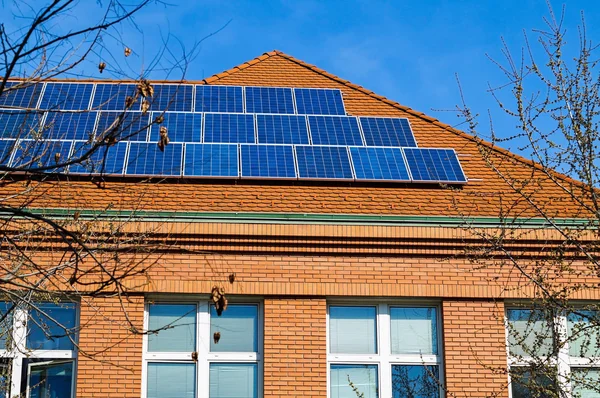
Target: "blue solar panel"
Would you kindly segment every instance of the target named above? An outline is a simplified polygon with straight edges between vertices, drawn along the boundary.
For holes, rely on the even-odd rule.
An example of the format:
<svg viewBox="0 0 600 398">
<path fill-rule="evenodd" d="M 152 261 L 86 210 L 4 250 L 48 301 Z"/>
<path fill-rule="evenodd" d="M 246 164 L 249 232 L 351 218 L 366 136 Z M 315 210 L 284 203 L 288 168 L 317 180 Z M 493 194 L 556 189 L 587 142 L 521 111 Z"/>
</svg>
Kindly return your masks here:
<svg viewBox="0 0 600 398">
<path fill-rule="evenodd" d="M 383 146 L 406 147 L 416 147 L 417 145 L 413 134 L 407 119 L 401 118 L 362 117 L 360 119 L 367 146 Z"/>
<path fill-rule="evenodd" d="M 97 112 L 71 113 L 54 113 L 50 112 L 47 115 L 44 125 L 44 130 L 43 137 L 47 139 L 59 139 L 82 140 L 88 140 L 93 138 L 95 124 Z"/>
<path fill-rule="evenodd" d="M 295 88 L 294 91 L 297 109 L 298 114 L 321 115 L 346 115 L 342 98 L 341 90 L 331 89 L 321 89 Z"/>
<path fill-rule="evenodd" d="M 257 121 L 258 143 L 265 143 L 288 144 L 309 144 L 308 134 L 305 116 L 281 115 L 264 115 L 258 114 Z"/>
<path fill-rule="evenodd" d="M 81 162 L 69 165 L 69 173 L 76 174 L 123 174 L 127 147 L 127 142 L 120 142 L 112 146 L 105 145 L 99 146 L 90 154 L 89 152 L 92 148 L 93 144 L 83 141 L 75 141 L 72 158 L 74 160 L 84 158 Z"/>
<path fill-rule="evenodd" d="M 15 149 L 16 140 L 0 140 L 0 165 L 7 166 L 10 160 L 11 155 L 13 151 L 13 149 Z"/>
<path fill-rule="evenodd" d="M 0 110 L 0 138 L 43 138 L 42 119 L 43 115 L 42 113 L 21 111 L 5 110 Z"/>
<path fill-rule="evenodd" d="M 297 157 L 299 178 L 310 179 L 353 179 L 350 162 L 348 156 L 346 147 L 320 146 L 296 146 L 296 153 Z"/>
<path fill-rule="evenodd" d="M 23 109 L 27 109 L 36 108 L 43 86 L 43 84 L 39 83 L 33 84 L 29 83 L 11 82 L 8 81 L 0 97 L 0 107 Z"/>
<path fill-rule="evenodd" d="M 46 140 L 42 141 L 28 140 L 20 140 L 17 146 L 13 159 L 11 163 L 11 167 L 18 168 L 28 171 L 53 172 L 63 172 L 65 168 L 52 168 L 56 165 L 66 163 L 69 159 L 72 141 L 62 141 Z"/>
<path fill-rule="evenodd" d="M 192 110 L 193 92 L 193 86 L 184 84 L 177 85 L 175 84 L 153 84 L 154 91 L 154 95 L 152 98 L 148 99 L 151 104 L 150 109 L 163 112 L 166 111 L 172 112 L 177 111 L 182 111 L 189 112 Z"/>
<path fill-rule="evenodd" d="M 96 133 L 97 137 L 105 137 L 110 134 L 119 140 L 142 141 L 147 141 L 147 131 L 150 121 L 149 114 L 144 114 L 141 112 L 100 112 Z"/>
<path fill-rule="evenodd" d="M 308 117 L 311 136 L 313 145 L 358 145 L 362 147 L 363 143 L 357 121 L 355 117 L 335 116 L 310 116 Z"/>
<path fill-rule="evenodd" d="M 350 151 L 352 162 L 357 180 L 379 180 L 402 181 L 410 181 L 408 171 L 400 148 L 395 148 L 389 147 L 385 148 L 379 147 L 350 147 Z"/>
<path fill-rule="evenodd" d="M 204 138 L 204 142 L 211 143 L 255 143 L 254 126 L 254 119 L 253 115 L 225 114 L 215 114 L 207 113 L 205 115 Z"/>
<path fill-rule="evenodd" d="M 293 148 L 291 145 L 241 145 L 241 177 L 270 178 L 296 178 Z"/>
<path fill-rule="evenodd" d="M 94 84 L 76 83 L 47 83 L 44 92 L 40 106 L 41 109 L 63 110 L 84 110 L 88 109 Z"/>
<path fill-rule="evenodd" d="M 292 97 L 292 90 L 288 88 L 258 87 L 245 87 L 246 107 L 246 113 L 261 113 L 284 114 L 295 114 Z"/>
<path fill-rule="evenodd" d="M 167 112 L 163 114 L 164 120 L 160 125 L 156 124 L 152 124 L 150 134 L 150 142 L 157 142 L 159 138 L 160 128 L 162 126 L 166 127 L 171 142 L 201 142 L 201 130 L 202 114 L 185 113 L 175 113 Z M 152 120 L 153 120 L 162 113 L 152 113 Z"/>
<path fill-rule="evenodd" d="M 136 85 L 132 84 L 97 84 L 92 104 L 92 109 L 111 110 L 124 110 L 127 96 L 134 98 L 137 90 Z M 138 102 L 131 107 L 130 110 L 139 110 L 139 99 Z"/>
<path fill-rule="evenodd" d="M 131 142 L 127 162 L 126 175 L 167 176 L 180 176 L 181 172 L 183 144 L 170 144 L 165 147 L 164 152 L 160 151 L 156 143 L 149 143 Z"/>
<path fill-rule="evenodd" d="M 211 177 L 239 177 L 238 164 L 238 145 L 232 144 L 185 144 L 184 174 L 186 176 Z"/>
<path fill-rule="evenodd" d="M 466 179 L 454 150 L 450 149 L 412 148 L 403 148 L 411 174 L 413 181 L 448 182 L 465 183 Z"/>
<path fill-rule="evenodd" d="M 196 87 L 196 93 L 195 112 L 214 112 L 237 113 L 243 113 L 242 87 L 236 86 L 210 86 L 200 85 Z"/>
</svg>

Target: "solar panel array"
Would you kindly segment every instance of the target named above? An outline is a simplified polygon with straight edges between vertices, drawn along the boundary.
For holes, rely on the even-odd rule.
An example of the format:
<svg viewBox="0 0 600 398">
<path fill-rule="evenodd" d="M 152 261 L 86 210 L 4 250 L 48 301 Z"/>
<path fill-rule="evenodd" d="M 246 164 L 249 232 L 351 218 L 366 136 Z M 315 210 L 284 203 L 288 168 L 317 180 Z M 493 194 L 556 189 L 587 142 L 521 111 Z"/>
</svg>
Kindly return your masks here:
<svg viewBox="0 0 600 398">
<path fill-rule="evenodd" d="M 154 95 L 148 99 L 149 112 L 136 97 L 137 85 L 129 83 L 74 83 L 56 82 L 29 85 L 11 82 L 7 93 L 0 95 L 0 166 L 54 173 L 178 177 L 373 181 L 466 183 L 466 179 L 454 149 L 418 148 L 407 118 L 346 116 L 341 90 L 331 89 L 219 86 L 180 84 L 154 84 Z M 163 126 L 167 129 L 170 142 L 162 152 L 156 144 Z"/>
</svg>

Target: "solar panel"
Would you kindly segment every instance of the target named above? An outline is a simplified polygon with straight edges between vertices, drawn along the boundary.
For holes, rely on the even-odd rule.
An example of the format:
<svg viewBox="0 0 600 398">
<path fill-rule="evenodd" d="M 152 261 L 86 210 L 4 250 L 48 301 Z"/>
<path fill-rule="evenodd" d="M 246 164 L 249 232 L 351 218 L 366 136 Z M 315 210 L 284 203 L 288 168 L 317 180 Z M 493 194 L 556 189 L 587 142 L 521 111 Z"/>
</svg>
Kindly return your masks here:
<svg viewBox="0 0 600 398">
<path fill-rule="evenodd" d="M 294 160 L 293 147 L 290 145 L 241 145 L 241 177 L 269 178 L 296 178 L 295 164 Z"/>
<path fill-rule="evenodd" d="M 454 150 L 450 149 L 414 148 L 403 148 L 408 164 L 409 169 L 413 180 L 419 182 L 432 182 L 465 183 L 466 179 Z"/>
<path fill-rule="evenodd" d="M 17 145 L 13 159 L 11 163 L 11 167 L 20 168 L 26 171 L 55 172 L 63 172 L 65 168 L 51 168 L 54 166 L 64 163 L 68 161 L 72 144 L 72 141 L 66 141 L 46 140 L 42 141 L 28 140 L 20 140 Z"/>
<path fill-rule="evenodd" d="M 413 134 L 407 119 L 401 118 L 362 117 L 360 117 L 360 121 L 366 142 L 367 146 L 383 146 L 406 147 L 416 147 L 417 145 Z"/>
<path fill-rule="evenodd" d="M 28 82 L 7 82 L 7 83 L 0 97 L 0 107 L 23 109 L 27 109 L 36 108 L 44 84 L 38 83 L 33 84 Z"/>
<path fill-rule="evenodd" d="M 125 109 L 126 97 L 130 96 L 134 99 L 137 89 L 135 84 L 97 84 L 95 93 L 93 98 L 92 107 L 94 109 L 109 110 L 114 110 L 121 111 Z M 130 109 L 133 110 L 139 110 L 139 99 L 138 103 L 133 105 Z"/>
<path fill-rule="evenodd" d="M 350 153 L 352 162 L 357 180 L 379 180 L 402 181 L 410 181 L 409 173 L 400 148 L 386 147 L 350 147 Z"/>
<path fill-rule="evenodd" d="M 238 164 L 238 145 L 232 144 L 188 144 L 185 145 L 184 172 L 184 176 L 213 177 L 239 177 Z"/>
<path fill-rule="evenodd" d="M 309 144 L 308 133 L 305 116 L 283 115 L 265 115 L 259 114 L 257 117 L 257 133 L 259 143 L 292 144 Z"/>
<path fill-rule="evenodd" d="M 362 147 L 363 143 L 357 121 L 355 117 L 337 116 L 308 116 L 311 137 L 313 145 L 358 145 Z"/>
<path fill-rule="evenodd" d="M 159 138 L 160 128 L 163 126 L 167 128 L 169 138 L 171 142 L 201 142 L 201 130 L 202 114 L 185 113 L 178 113 L 164 112 L 163 114 L 164 120 L 161 124 L 152 124 L 150 132 L 150 142 L 157 142 Z M 155 120 L 161 113 L 152 113 L 151 120 Z"/>
<path fill-rule="evenodd" d="M 149 100 L 151 104 L 150 109 L 163 112 L 166 111 L 172 112 L 179 111 L 192 112 L 193 90 L 193 86 L 185 84 L 153 84 L 154 92 L 154 96 Z"/>
<path fill-rule="evenodd" d="M 147 129 L 150 122 L 149 114 L 144 114 L 141 112 L 100 112 L 96 134 L 99 137 L 105 137 L 108 135 L 114 136 L 119 140 L 142 141 L 147 141 Z"/>
<path fill-rule="evenodd" d="M 43 114 L 35 111 L 31 112 L 24 111 L 4 110 L 0 110 L 0 138 L 42 138 L 43 134 L 42 123 Z"/>
<path fill-rule="evenodd" d="M 322 146 L 296 146 L 296 152 L 298 167 L 299 178 L 308 179 L 353 179 L 353 176 L 350 163 L 348 156 L 346 147 Z"/>
<path fill-rule="evenodd" d="M 195 112 L 213 112 L 236 113 L 243 113 L 243 106 L 242 87 L 236 86 L 216 86 L 198 85 L 196 88 L 196 93 Z"/>
<path fill-rule="evenodd" d="M 85 112 L 83 113 L 48 113 L 44 125 L 43 137 L 47 139 L 88 140 L 93 138 L 95 124 L 97 112 Z"/>
<path fill-rule="evenodd" d="M 256 87 L 255 87 L 245 87 L 246 107 L 246 113 L 260 113 L 283 114 L 294 114 L 294 108 L 291 88 Z"/>
<path fill-rule="evenodd" d="M 0 140 L 0 165 L 7 166 L 10 160 L 11 155 L 13 150 L 15 147 L 16 140 Z"/>
<path fill-rule="evenodd" d="M 294 91 L 296 101 L 296 105 L 298 114 L 321 115 L 346 115 L 343 102 L 341 91 L 336 89 L 322 89 L 300 88 L 295 88 Z"/>
<path fill-rule="evenodd" d="M 254 126 L 254 119 L 253 115 L 239 114 L 221 114 L 205 113 L 204 138 L 204 142 L 211 143 L 255 143 Z"/>
<path fill-rule="evenodd" d="M 88 109 L 93 89 L 93 84 L 77 83 L 47 83 L 40 105 L 40 109 L 65 110 L 84 110 Z"/>
<path fill-rule="evenodd" d="M 89 152 L 92 148 L 93 144 L 85 141 L 74 141 L 73 155 L 70 157 L 74 160 L 86 157 L 79 163 L 74 163 L 69 166 L 69 173 L 76 174 L 123 174 L 127 147 L 127 142 L 120 142 L 110 146 L 106 145 L 99 146 L 90 154 Z"/>
<path fill-rule="evenodd" d="M 156 176 L 180 176 L 181 172 L 183 144 L 170 144 L 165 147 L 164 152 L 160 151 L 156 143 L 150 143 L 132 142 L 130 144 L 129 155 L 127 160 L 126 175 L 133 175 Z"/>
</svg>

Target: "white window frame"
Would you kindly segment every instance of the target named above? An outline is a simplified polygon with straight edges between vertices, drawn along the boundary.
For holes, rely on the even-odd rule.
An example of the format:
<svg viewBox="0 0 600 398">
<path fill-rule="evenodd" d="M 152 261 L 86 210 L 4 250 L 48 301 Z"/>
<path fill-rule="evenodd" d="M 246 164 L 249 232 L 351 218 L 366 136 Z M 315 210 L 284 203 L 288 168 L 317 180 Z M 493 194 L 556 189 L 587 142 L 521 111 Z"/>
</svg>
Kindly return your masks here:
<svg viewBox="0 0 600 398">
<path fill-rule="evenodd" d="M 73 362 L 72 379 L 71 398 L 75 398 L 76 390 L 75 392 L 77 373 L 77 348 L 78 332 L 72 338 L 75 342 L 73 350 L 33 350 L 26 347 L 27 333 L 28 310 L 20 306 L 13 309 L 12 318 L 12 331 L 11 336 L 13 343 L 10 350 L 4 349 L 0 349 L 0 358 L 8 360 L 11 373 L 9 382 L 10 388 L 10 393 L 7 397 L 21 396 L 22 387 L 22 377 L 25 360 L 36 359 L 41 359 L 46 360 L 43 362 L 37 362 L 47 364 L 67 362 Z M 75 302 L 75 327 L 79 327 L 79 304 Z M 28 362 L 25 383 L 29 380 L 31 366 L 37 364 Z M 26 397 L 30 398 L 30 390 L 29 386 L 25 386 Z M 45 304 L 41 302 L 35 304 Z"/>
<path fill-rule="evenodd" d="M 557 371 L 557 388 L 564 387 L 566 391 L 561 391 L 561 396 L 568 398 L 572 397 L 572 387 L 570 381 L 571 368 L 579 369 L 583 368 L 600 370 L 600 357 L 576 357 L 570 356 L 570 351 L 568 333 L 568 315 L 563 312 L 560 312 L 553 315 L 553 332 L 557 337 L 559 348 L 556 356 L 552 356 L 547 358 L 539 357 L 537 359 L 543 359 L 552 367 L 556 367 Z M 534 306 L 527 303 L 514 303 L 505 305 L 504 317 L 507 361 L 509 368 L 508 376 L 509 388 L 509 398 L 512 398 L 512 382 L 510 369 L 518 367 L 522 368 L 526 368 L 534 361 L 534 357 L 527 357 L 519 358 L 510 354 L 509 329 L 509 322 L 507 314 L 507 310 L 537 310 Z"/>
<path fill-rule="evenodd" d="M 442 333 L 441 313 L 439 303 L 416 302 L 371 302 L 362 300 L 354 301 L 331 301 L 327 303 L 326 320 L 327 374 L 327 397 L 330 398 L 331 392 L 331 365 L 343 365 L 354 364 L 377 365 L 378 373 L 378 398 L 391 397 L 393 392 L 392 379 L 392 365 L 401 365 L 438 366 L 439 397 L 443 397 L 444 379 Z M 330 353 L 330 309 L 332 307 L 376 307 L 376 336 L 377 354 L 352 354 Z M 390 308 L 436 308 L 437 355 L 391 354 L 391 323 Z"/>
<path fill-rule="evenodd" d="M 196 398 L 203 397 L 208 398 L 210 390 L 209 375 L 211 363 L 257 363 L 257 397 L 263 397 L 263 319 L 263 309 L 262 302 L 256 299 L 245 300 L 239 299 L 233 300 L 229 298 L 229 305 L 253 305 L 257 307 L 257 352 L 245 352 L 241 353 L 233 352 L 210 352 L 210 343 L 213 338 L 210 334 L 210 303 L 208 298 L 182 299 L 146 298 L 144 314 L 144 331 L 148 331 L 149 317 L 149 307 L 153 304 L 171 304 L 196 305 L 196 343 L 197 361 L 192 360 L 192 353 L 180 352 L 148 352 L 148 334 L 144 333 L 143 344 L 142 398 L 147 398 L 148 363 L 191 363 L 196 365 Z"/>
</svg>

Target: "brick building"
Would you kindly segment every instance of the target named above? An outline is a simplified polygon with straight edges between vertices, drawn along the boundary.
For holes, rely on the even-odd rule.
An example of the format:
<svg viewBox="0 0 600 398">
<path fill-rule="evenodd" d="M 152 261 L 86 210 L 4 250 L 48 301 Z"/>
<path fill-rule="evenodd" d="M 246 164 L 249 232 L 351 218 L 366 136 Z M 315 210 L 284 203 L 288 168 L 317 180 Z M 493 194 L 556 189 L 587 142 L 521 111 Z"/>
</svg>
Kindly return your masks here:
<svg viewBox="0 0 600 398">
<path fill-rule="evenodd" d="M 152 267 L 125 282 L 130 288 L 126 298 L 113 294 L 85 297 L 71 304 L 41 303 L 47 313 L 77 331 L 75 341 L 44 332 L 40 314 L 17 310 L 10 320 L 13 343 L 25 350 L 11 350 L 5 340 L 3 355 L 12 394 L 23 391 L 30 397 L 53 396 L 102 397 L 353 397 L 361 393 L 366 397 L 527 396 L 515 383 L 509 384 L 509 369 L 527 369 L 514 343 L 507 339 L 505 319 L 516 325 L 527 310 L 516 305 L 537 295 L 535 285 L 500 256 L 471 263 L 464 249 L 486 244 L 480 234 L 502 226 L 508 213 L 520 227 L 511 244 L 531 262 L 561 238 L 542 216 L 561 217 L 578 213 L 579 205 L 567 199 L 560 186 L 548 179 L 526 187 L 531 202 L 524 201 L 489 164 L 492 157 L 501 171 L 525 180 L 541 170 L 527 160 L 480 141 L 439 121 L 276 50 L 200 82 L 180 84 L 197 94 L 206 85 L 222 86 L 340 89 L 347 116 L 406 118 L 420 148 L 453 148 L 467 179 L 464 183 L 413 182 L 321 179 L 193 178 L 174 174 L 152 179 L 112 176 L 97 184 L 84 177 L 45 179 L 38 182 L 44 194 L 28 191 L 26 179 L 0 186 L 5 203 L 26 204 L 29 210 L 61 220 L 71 218 L 90 219 L 99 213 L 122 221 L 128 232 L 145 232 L 156 245 L 142 260 Z M 598 376 L 592 362 L 579 360 L 563 346 L 559 351 L 567 356 L 560 366 L 567 376 L 585 370 L 591 379 Z M 219 317 L 209 297 L 215 286 L 223 287 L 230 306 Z M 584 303 L 599 299 L 597 291 L 580 289 L 572 295 Z M 596 275 L 581 262 L 577 278 L 588 280 Z M 169 127 L 170 148 L 177 148 L 176 128 Z M 45 252 L 49 264 L 61 255 L 57 250 Z M 144 132 L 155 147 L 158 130 Z M 140 334 L 133 331 L 161 329 L 158 333 Z M 578 282 L 562 274 L 560 283 Z M 245 107 L 241 113 L 264 113 Z M 93 87 L 89 95 L 98 95 L 100 88 Z M 85 109 L 96 109 L 91 98 Z M 60 289 L 72 291 L 66 282 Z M 588 391 L 573 384 L 573 390 Z"/>
</svg>

